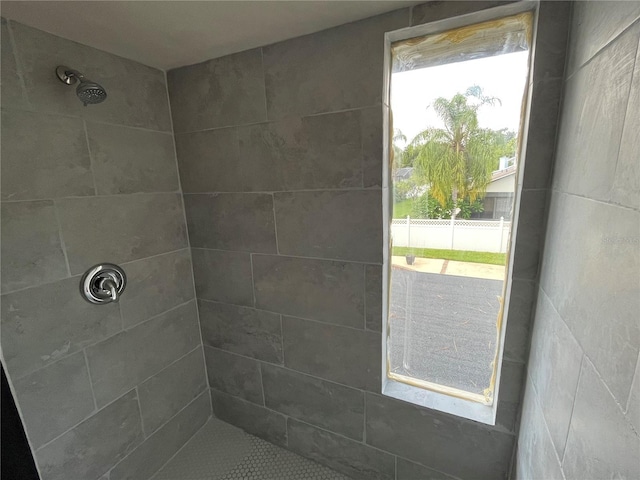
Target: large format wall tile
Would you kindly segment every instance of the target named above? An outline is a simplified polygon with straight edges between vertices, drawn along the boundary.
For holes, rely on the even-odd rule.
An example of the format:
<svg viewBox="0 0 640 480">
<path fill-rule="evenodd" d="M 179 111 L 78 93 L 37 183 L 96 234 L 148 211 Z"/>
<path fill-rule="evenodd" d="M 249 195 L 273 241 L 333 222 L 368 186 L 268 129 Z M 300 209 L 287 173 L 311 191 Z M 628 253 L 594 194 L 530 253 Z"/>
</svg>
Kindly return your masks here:
<svg viewBox="0 0 640 480">
<path fill-rule="evenodd" d="M 276 241 L 274 221 L 273 198 L 271 194 L 254 194 L 230 193 L 204 195 L 200 194 L 186 195 L 184 200 L 190 243 L 192 247 L 239 251 L 247 251 L 255 253 L 276 253 Z"/>
<path fill-rule="evenodd" d="M 367 108 L 361 110 L 361 130 L 363 169 L 363 187 L 382 187 L 383 147 L 383 109 L 380 105 L 375 107 Z"/>
<path fill-rule="evenodd" d="M 238 134 L 236 128 L 224 128 L 213 130 L 175 135 L 176 148 L 182 188 L 184 193 L 227 192 L 242 191 L 250 191 L 252 172 L 260 171 L 259 164 L 255 158 L 249 159 L 254 168 L 242 169 L 238 151 Z"/>
<path fill-rule="evenodd" d="M 619 402 L 624 403 L 628 397 L 640 347 L 640 326 L 637 315 L 640 310 L 640 278 L 636 267 L 640 264 L 640 251 L 635 240 L 640 230 L 640 212 L 622 208 L 587 199 L 555 192 L 552 198 L 545 251 L 547 252 L 540 283 L 546 294 L 606 383 Z"/>
<path fill-rule="evenodd" d="M 144 431 L 147 436 L 158 429 L 178 412 L 203 392 L 207 387 L 203 353 L 202 349 L 199 345 L 196 349 L 138 386 L 138 392 Z"/>
<path fill-rule="evenodd" d="M 639 356 L 633 385 L 627 404 L 627 408 L 626 415 L 628 420 L 635 428 L 636 432 L 640 432 L 640 356 Z"/>
<path fill-rule="evenodd" d="M 68 273 L 53 202 L 49 201 L 28 202 L 3 203 L 1 209 L 1 237 L 0 244 L 2 260 L 1 266 L 2 292 L 11 291 L 64 278 Z"/>
<path fill-rule="evenodd" d="M 556 163 L 553 185 L 555 189 L 604 201 L 609 201 L 615 178 L 615 170 L 612 166 L 617 160 L 622 134 L 636 53 L 638 46 L 640 31 L 640 23 L 627 31 L 566 82 L 563 103 L 563 111 L 556 157 L 563 160 Z"/>
<path fill-rule="evenodd" d="M 1 302 L 2 322 L 2 349 L 8 372 L 13 381 L 114 334 L 121 329 L 121 320 L 118 304 L 111 304 L 98 307 L 85 301 L 79 293 L 80 276 L 65 280 L 4 295 Z"/>
<path fill-rule="evenodd" d="M 290 418 L 287 421 L 287 427 L 290 449 L 299 454 L 310 458 L 348 475 L 355 480 L 393 480 L 395 476 L 395 457 L 387 453 L 348 439 L 294 420 Z"/>
<path fill-rule="evenodd" d="M 384 33 L 409 26 L 409 9 L 404 9 L 286 41 L 263 48 L 268 118 L 272 120 L 292 115 L 302 115 L 372 106 L 381 103 L 383 72 L 383 57 Z"/>
<path fill-rule="evenodd" d="M 99 407 L 106 404 L 161 370 L 196 347 L 200 340 L 196 305 L 194 301 L 170 311 L 165 314 L 136 326 L 87 349 L 88 362 L 96 399 Z"/>
<path fill-rule="evenodd" d="M 155 194 L 153 195 L 129 195 L 89 198 L 84 199 L 76 198 L 56 201 L 72 274 L 82 273 L 94 264 L 106 261 L 114 263 L 121 263 L 180 249 L 188 245 L 181 198 L 179 194 Z"/>
<path fill-rule="evenodd" d="M 263 364 L 261 368 L 266 407 L 303 421 L 357 440 L 362 440 L 364 413 L 364 395 L 362 391 L 329 382 L 282 368 Z"/>
<path fill-rule="evenodd" d="M 198 249 L 193 248 L 192 253 L 193 267 L 197 297 L 202 299 L 240 305 L 253 306 L 253 296 L 251 259 L 248 253 Z"/>
<path fill-rule="evenodd" d="M 17 66 L 12 44 L 10 37 L 8 23 L 5 18 L 0 17 L 1 38 L 0 47 L 1 45 L 0 59 L 1 63 L 0 70 L 2 73 L 1 91 L 2 107 L 26 108 L 27 104 L 26 99 L 18 72 Z"/>
<path fill-rule="evenodd" d="M 14 386 L 26 428 L 33 447 L 37 448 L 61 434 L 81 421 L 94 411 L 94 403 L 91 386 L 84 355 L 81 351 L 72 355 L 14 382 Z"/>
<path fill-rule="evenodd" d="M 638 451 L 640 451 L 640 437 L 621 412 L 618 405 L 599 378 L 589 360 L 585 358 L 582 367 L 563 463 L 566 479 L 603 478 L 640 478 L 640 462 L 638 462 Z"/>
<path fill-rule="evenodd" d="M 382 267 L 378 265 L 365 265 L 365 319 L 366 329 L 376 331 L 382 331 L 382 296 L 383 292 L 382 279 Z"/>
<path fill-rule="evenodd" d="M 2 144 L 1 148 L 2 160 L 2 200 L 40 199 L 73 196 L 95 195 L 89 155 L 83 121 L 75 118 L 12 110 L 2 112 Z"/>
<path fill-rule="evenodd" d="M 626 110 L 626 114 L 616 169 L 613 189 L 611 193 L 611 201 L 640 210 L 640 162 L 637 157 L 640 150 L 640 135 L 636 132 L 640 131 L 640 47 L 636 56 L 635 67 L 628 104 Z"/>
<path fill-rule="evenodd" d="M 171 131 L 171 125 L 164 73 L 136 62 L 13 22 L 11 26 L 13 31 L 28 99 L 35 108 L 40 111 L 79 116 L 93 120 L 165 131 Z M 100 84 L 107 90 L 108 98 L 98 107 L 84 107 L 75 94 L 75 88 L 59 82 L 54 71 L 59 64 L 80 70 L 86 77 Z"/>
<path fill-rule="evenodd" d="M 235 425 L 252 434 L 278 445 L 287 446 L 286 417 L 280 414 L 261 406 L 246 401 L 237 397 L 212 389 L 211 391 L 212 397 L 213 411 L 216 417 L 224 421 Z"/>
<path fill-rule="evenodd" d="M 530 335 L 532 319 L 532 310 L 537 293 L 537 284 L 533 281 L 528 280 L 512 279 L 510 296 L 508 310 L 506 320 L 506 327 L 503 356 L 506 360 L 525 363 L 529 354 Z"/>
<path fill-rule="evenodd" d="M 132 326 L 190 300 L 194 298 L 194 289 L 190 253 L 189 249 L 184 249 L 179 251 L 144 259 L 121 265 L 127 276 L 127 287 L 120 300 L 120 304 L 125 328 Z"/>
<path fill-rule="evenodd" d="M 104 195 L 150 192 L 171 192 L 179 190 L 178 177 L 173 140 L 171 133 L 156 132 L 97 123 L 87 123 L 87 131 L 97 194 Z"/>
<path fill-rule="evenodd" d="M 546 217 L 546 203 L 548 194 L 547 190 L 522 190 L 521 202 L 522 207 L 518 213 L 518 222 L 515 234 L 516 238 L 516 243 L 513 255 L 513 262 L 512 277 L 516 279 L 535 280 L 538 276 L 540 257 Z"/>
<path fill-rule="evenodd" d="M 84 480 L 97 478 L 134 449 L 144 439 L 142 431 L 137 399 L 134 390 L 125 395 L 59 438 L 38 451 L 36 457 L 43 480 Z"/>
<path fill-rule="evenodd" d="M 239 148 L 239 164 L 233 167 L 243 173 L 243 184 L 248 191 L 273 191 L 330 188 L 362 187 L 362 162 L 361 117 L 359 111 L 349 111 L 301 118 L 293 117 L 281 121 L 238 128 Z"/>
<path fill-rule="evenodd" d="M 167 75 L 175 131 L 179 133 L 202 130 L 232 125 L 255 123 L 266 120 L 264 85 L 263 81 L 262 54 L 259 48 L 211 60 L 198 64 L 171 70 Z"/>
<path fill-rule="evenodd" d="M 399 480 L 455 480 L 455 478 L 445 474 L 399 457 L 397 459 L 397 466 L 396 479 Z"/>
<path fill-rule="evenodd" d="M 565 478 L 561 470 L 560 462 L 550 434 L 532 384 L 528 381 L 522 409 L 522 417 L 520 427 L 520 434 L 517 447 L 518 453 L 516 465 L 516 478 L 523 479 L 558 479 Z"/>
<path fill-rule="evenodd" d="M 506 476 L 515 438 L 510 435 L 493 430 L 487 426 L 453 417 L 449 415 L 378 395 L 366 394 L 366 439 L 367 443 L 444 472 L 464 478 L 483 479 L 492 480 Z"/>
<path fill-rule="evenodd" d="M 544 293 L 540 291 L 538 298 L 538 304 L 536 310 L 536 320 L 532 337 L 531 353 L 529 363 L 529 373 L 531 377 L 539 398 L 544 399 L 541 406 L 553 442 L 558 452 L 558 456 L 562 458 L 572 413 L 583 353 L 577 342 Z"/>
<path fill-rule="evenodd" d="M 381 336 L 379 332 L 362 331 L 289 317 L 283 317 L 283 331 L 285 366 L 295 370 L 356 388 L 378 391 L 381 387 L 380 373 L 381 357 Z"/>
<path fill-rule="evenodd" d="M 268 362 L 281 364 L 283 360 L 281 322 L 280 315 L 251 308 L 199 300 L 199 311 L 203 342 L 206 345 L 260 360 Z"/>
<path fill-rule="evenodd" d="M 491 0 L 465 0 L 453 2 L 428 2 L 415 6 L 412 11 L 412 25 L 419 25 L 425 23 L 429 23 L 451 17 L 468 14 L 482 10 L 506 4 L 511 2 L 507 1 Z"/>
<path fill-rule="evenodd" d="M 325 191 L 286 193 L 275 193 L 274 198 L 279 252 L 285 255 L 302 256 L 378 263 L 382 263 L 382 207 L 381 190 L 374 191 Z"/>
<path fill-rule="evenodd" d="M 163 466 L 206 422 L 210 415 L 211 410 L 208 392 L 203 392 L 194 400 L 157 431 L 148 438 L 110 472 L 110 480 L 147 480 Z"/>
<path fill-rule="evenodd" d="M 254 255 L 252 259 L 256 301 L 256 307 L 261 309 L 359 328 L 364 328 L 364 266 L 357 264 L 320 260 L 262 255 Z"/>
<path fill-rule="evenodd" d="M 209 380 L 209 385 L 213 388 L 260 405 L 264 405 L 259 362 L 251 359 L 206 346 L 204 348 L 207 369 L 207 373 Z"/>
</svg>

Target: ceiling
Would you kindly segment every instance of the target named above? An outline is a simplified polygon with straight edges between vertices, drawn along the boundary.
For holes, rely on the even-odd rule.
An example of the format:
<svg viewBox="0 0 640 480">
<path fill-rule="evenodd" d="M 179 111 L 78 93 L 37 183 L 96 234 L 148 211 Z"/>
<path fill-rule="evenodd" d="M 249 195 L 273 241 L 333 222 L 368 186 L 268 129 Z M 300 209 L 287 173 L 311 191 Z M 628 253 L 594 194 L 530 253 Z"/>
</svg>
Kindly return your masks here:
<svg viewBox="0 0 640 480">
<path fill-rule="evenodd" d="M 164 70 L 191 64 L 310 33 L 423 2 L 417 1 L 348 1 L 344 0 L 324 1 L 297 1 L 2 1 L 0 5 L 2 16 L 69 39 Z"/>
</svg>

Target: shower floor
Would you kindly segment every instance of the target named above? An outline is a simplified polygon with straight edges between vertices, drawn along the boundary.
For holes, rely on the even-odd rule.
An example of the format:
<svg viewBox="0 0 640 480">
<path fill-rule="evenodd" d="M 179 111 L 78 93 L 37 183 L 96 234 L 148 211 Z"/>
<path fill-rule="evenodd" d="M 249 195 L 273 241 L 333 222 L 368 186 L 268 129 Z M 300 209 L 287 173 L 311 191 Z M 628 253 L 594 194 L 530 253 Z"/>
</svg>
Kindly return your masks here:
<svg viewBox="0 0 640 480">
<path fill-rule="evenodd" d="M 215 419 L 210 419 L 160 471 L 151 480 L 351 480 L 346 476 L 256 437 L 248 434 L 233 426 Z"/>
</svg>

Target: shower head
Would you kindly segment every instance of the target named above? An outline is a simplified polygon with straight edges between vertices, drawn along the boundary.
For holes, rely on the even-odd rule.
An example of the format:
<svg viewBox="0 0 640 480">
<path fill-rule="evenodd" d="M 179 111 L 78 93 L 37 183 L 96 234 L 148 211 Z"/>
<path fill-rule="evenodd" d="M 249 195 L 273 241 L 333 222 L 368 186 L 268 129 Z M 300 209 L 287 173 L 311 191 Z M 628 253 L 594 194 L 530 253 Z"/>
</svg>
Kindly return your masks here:
<svg viewBox="0 0 640 480">
<path fill-rule="evenodd" d="M 106 90 L 100 85 L 84 77 L 84 75 L 77 71 L 64 66 L 58 66 L 56 70 L 57 77 L 65 84 L 70 85 L 79 82 L 76 91 L 78 98 L 83 102 L 84 106 L 91 104 L 97 104 L 103 102 L 107 96 Z"/>
</svg>

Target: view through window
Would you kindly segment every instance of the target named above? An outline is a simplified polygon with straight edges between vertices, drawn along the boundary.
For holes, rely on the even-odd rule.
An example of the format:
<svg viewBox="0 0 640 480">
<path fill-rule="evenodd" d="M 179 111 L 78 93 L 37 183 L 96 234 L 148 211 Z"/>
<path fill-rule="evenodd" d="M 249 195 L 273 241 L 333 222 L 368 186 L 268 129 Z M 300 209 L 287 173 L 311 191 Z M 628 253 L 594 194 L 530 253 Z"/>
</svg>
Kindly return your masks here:
<svg viewBox="0 0 640 480">
<path fill-rule="evenodd" d="M 517 181 L 520 127 L 528 74 L 531 13 L 509 17 L 392 44 L 392 70 L 390 86 L 392 121 L 392 171 L 393 219 L 391 225 L 392 248 L 387 353 L 387 376 L 395 380 L 488 404 L 492 402 L 505 291 L 508 251 Z"/>
</svg>

